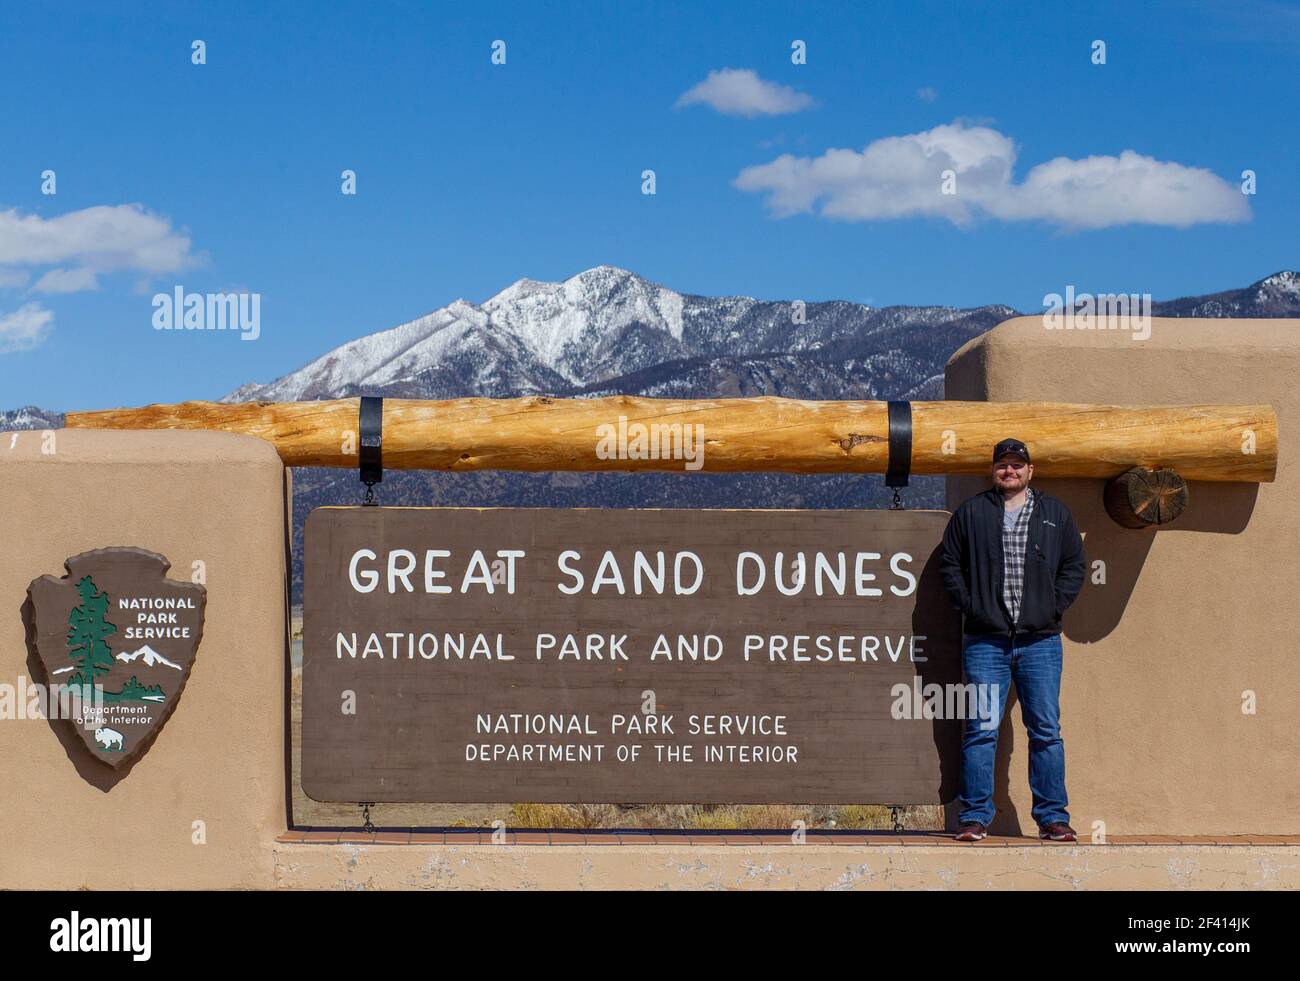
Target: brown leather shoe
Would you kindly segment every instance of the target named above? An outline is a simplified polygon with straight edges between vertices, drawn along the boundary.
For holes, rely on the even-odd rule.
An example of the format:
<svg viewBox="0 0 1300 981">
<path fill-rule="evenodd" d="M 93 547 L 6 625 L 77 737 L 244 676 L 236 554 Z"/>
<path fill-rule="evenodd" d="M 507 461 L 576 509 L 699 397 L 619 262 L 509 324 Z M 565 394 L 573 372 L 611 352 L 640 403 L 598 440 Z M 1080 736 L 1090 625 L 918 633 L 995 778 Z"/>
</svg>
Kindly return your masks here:
<svg viewBox="0 0 1300 981">
<path fill-rule="evenodd" d="M 1057 822 L 1040 827 L 1040 839 L 1053 841 L 1072 842 L 1077 842 L 1077 834 L 1067 823 Z"/>
<path fill-rule="evenodd" d="M 961 829 L 955 837 L 956 841 L 976 841 L 981 840 L 987 837 L 987 829 L 984 824 L 977 822 L 966 822 L 961 825 Z"/>
</svg>

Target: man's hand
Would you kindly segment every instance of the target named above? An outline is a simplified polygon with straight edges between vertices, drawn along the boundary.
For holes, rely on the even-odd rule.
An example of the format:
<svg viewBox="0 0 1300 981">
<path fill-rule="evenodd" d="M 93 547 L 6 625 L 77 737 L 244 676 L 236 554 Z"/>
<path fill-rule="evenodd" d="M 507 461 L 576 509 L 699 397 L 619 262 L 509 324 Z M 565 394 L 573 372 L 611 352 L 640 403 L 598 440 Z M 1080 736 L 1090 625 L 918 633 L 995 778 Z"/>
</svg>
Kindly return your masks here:
<svg viewBox="0 0 1300 981">
<path fill-rule="evenodd" d="M 963 509 L 959 508 L 950 518 L 944 533 L 940 556 L 939 567 L 946 591 L 952 605 L 965 616 L 969 614 L 971 599 L 966 583 L 965 571 L 968 565 Z"/>
<path fill-rule="evenodd" d="M 1083 585 L 1086 568 L 1086 557 L 1081 536 L 1077 528 L 1072 515 L 1067 507 L 1065 511 L 1065 524 L 1061 531 L 1062 543 L 1060 563 L 1058 567 L 1055 581 L 1056 603 L 1057 607 L 1056 614 L 1058 620 L 1075 600 Z"/>
</svg>

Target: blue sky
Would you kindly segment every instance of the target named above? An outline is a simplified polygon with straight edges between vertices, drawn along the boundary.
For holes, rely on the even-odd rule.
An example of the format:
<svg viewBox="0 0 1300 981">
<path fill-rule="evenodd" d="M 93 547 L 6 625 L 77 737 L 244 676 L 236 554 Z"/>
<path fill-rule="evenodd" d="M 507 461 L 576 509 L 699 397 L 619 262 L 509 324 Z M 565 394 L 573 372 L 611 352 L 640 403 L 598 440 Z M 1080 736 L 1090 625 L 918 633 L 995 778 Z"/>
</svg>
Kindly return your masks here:
<svg viewBox="0 0 1300 981">
<path fill-rule="evenodd" d="M 984 5 L 945 4 L 436 4 L 430 3 L 6 4 L 0 11 L 4 152 L 0 154 L 0 409 L 29 403 L 69 410 L 221 396 L 243 382 L 271 380 L 347 339 L 411 319 L 460 297 L 479 302 L 521 277 L 556 280 L 601 263 L 618 264 L 680 291 L 768 298 L 973 306 L 994 301 L 1039 311 L 1044 294 L 1063 290 L 1149 292 L 1159 299 L 1238 287 L 1299 263 L 1296 108 L 1300 74 L 1300 5 L 1256 2 Z M 261 336 L 253 343 L 221 331 L 154 331 L 151 296 L 182 284 L 189 291 L 245 290 L 261 293 Z M 935 198 L 933 166 L 958 159 L 955 197 Z M 357 195 L 340 193 L 342 170 L 357 172 Z M 1239 194 L 1244 169 L 1257 173 L 1257 194 Z M 191 64 L 193 40 L 206 42 L 206 65 Z M 656 194 L 642 194 L 642 170 L 656 171 Z M 793 40 L 806 41 L 806 64 L 791 63 Z M 56 172 L 57 194 L 41 194 L 44 170 Z M 495 39 L 506 41 L 506 64 L 490 63 Z M 1106 64 L 1092 63 L 1096 39 L 1106 42 Z"/>
</svg>

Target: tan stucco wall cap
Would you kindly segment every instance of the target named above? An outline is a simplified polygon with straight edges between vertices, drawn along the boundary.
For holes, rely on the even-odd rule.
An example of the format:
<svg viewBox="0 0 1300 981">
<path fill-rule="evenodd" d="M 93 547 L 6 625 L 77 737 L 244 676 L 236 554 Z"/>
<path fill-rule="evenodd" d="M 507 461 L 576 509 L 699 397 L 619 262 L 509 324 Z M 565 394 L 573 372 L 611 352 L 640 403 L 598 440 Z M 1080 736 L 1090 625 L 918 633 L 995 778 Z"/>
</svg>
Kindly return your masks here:
<svg viewBox="0 0 1300 981">
<path fill-rule="evenodd" d="M 1244 348 L 1259 352 L 1271 350 L 1292 354 L 1300 353 L 1300 327 L 1294 319 L 1150 318 L 1150 336 L 1142 340 L 1135 339 L 1130 330 L 1110 329 L 1077 330 L 1047 329 L 1040 314 L 1007 320 L 963 345 L 947 361 L 951 364 L 979 348 L 1001 351 L 1021 349 L 1027 346 L 1068 348 L 1076 350 L 1084 344 L 1094 349 L 1117 350 L 1135 350 L 1222 351 L 1240 354 Z"/>
<path fill-rule="evenodd" d="M 9 448 L 11 433 L 0 441 L 0 459 L 28 460 L 42 457 L 51 464 L 100 464 L 137 465 L 145 461 L 151 464 L 181 464 L 195 466 L 242 464 L 261 464 L 280 465 L 279 455 L 268 441 L 248 435 L 214 431 L 178 430 L 143 430 L 137 431 L 60 429 L 55 431 L 55 453 L 44 452 L 42 431 L 19 431 L 13 447 Z"/>
</svg>

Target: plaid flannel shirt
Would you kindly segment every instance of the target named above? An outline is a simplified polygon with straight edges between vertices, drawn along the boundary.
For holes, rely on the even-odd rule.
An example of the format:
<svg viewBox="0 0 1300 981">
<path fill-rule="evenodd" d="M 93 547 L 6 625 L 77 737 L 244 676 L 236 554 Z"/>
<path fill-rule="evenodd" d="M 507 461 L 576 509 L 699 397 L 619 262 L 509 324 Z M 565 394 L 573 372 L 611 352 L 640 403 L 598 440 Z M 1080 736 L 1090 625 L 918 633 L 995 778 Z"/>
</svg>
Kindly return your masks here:
<svg viewBox="0 0 1300 981">
<path fill-rule="evenodd" d="M 1022 598 L 1029 523 L 1035 503 L 1035 492 L 1028 488 L 1026 501 L 1009 529 L 1003 524 L 1002 538 L 1004 561 L 1002 597 L 1013 626 L 1018 624 Z"/>
</svg>

